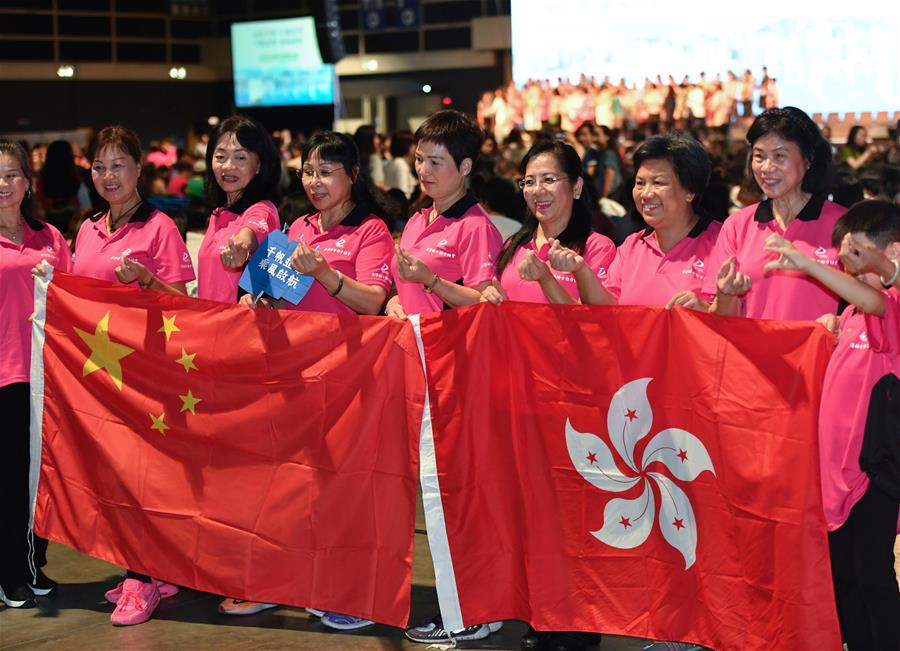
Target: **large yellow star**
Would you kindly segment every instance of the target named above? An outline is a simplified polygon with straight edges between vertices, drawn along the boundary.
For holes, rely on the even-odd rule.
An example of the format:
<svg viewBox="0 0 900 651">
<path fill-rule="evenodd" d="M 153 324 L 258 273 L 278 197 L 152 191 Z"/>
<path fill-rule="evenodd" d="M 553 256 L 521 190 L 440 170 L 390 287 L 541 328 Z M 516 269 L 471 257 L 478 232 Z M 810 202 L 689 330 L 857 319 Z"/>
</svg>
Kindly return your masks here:
<svg viewBox="0 0 900 651">
<path fill-rule="evenodd" d="M 173 332 L 180 332 L 180 328 L 175 324 L 176 314 L 173 314 L 170 318 L 162 314 L 163 325 L 156 331 L 159 333 L 164 333 L 167 342 L 168 342 Z"/>
<path fill-rule="evenodd" d="M 193 396 L 191 390 L 189 389 L 186 395 L 178 395 L 183 404 L 180 413 L 184 413 L 185 411 L 189 411 L 193 414 L 196 414 L 195 407 L 202 399 Z"/>
<path fill-rule="evenodd" d="M 176 363 L 181 364 L 185 369 L 186 373 L 193 369 L 194 370 L 198 370 L 193 361 L 197 353 L 188 354 L 184 348 L 184 347 L 181 348 L 182 353 L 180 358 L 176 360 L 175 359 Z"/>
<path fill-rule="evenodd" d="M 159 417 L 153 415 L 151 412 L 149 415 L 152 420 L 151 430 L 156 430 L 165 436 L 166 431 L 171 428 L 164 422 L 165 416 L 165 411 L 158 416 Z"/>
<path fill-rule="evenodd" d="M 118 389 L 122 391 L 122 373 L 120 360 L 132 353 L 134 349 L 110 340 L 109 335 L 109 313 L 108 311 L 96 326 L 94 335 L 75 327 L 73 328 L 79 336 L 90 348 L 91 352 L 90 356 L 86 361 L 83 368 L 83 376 L 86 376 L 98 370 L 106 370 Z"/>
</svg>

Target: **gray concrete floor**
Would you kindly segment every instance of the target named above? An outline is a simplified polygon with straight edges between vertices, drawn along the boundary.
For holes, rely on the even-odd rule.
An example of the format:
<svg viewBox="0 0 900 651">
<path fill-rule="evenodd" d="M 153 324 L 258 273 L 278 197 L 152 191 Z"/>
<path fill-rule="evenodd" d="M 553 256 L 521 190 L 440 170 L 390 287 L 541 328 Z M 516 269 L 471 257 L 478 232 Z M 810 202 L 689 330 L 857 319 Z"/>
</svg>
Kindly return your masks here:
<svg viewBox="0 0 900 651">
<path fill-rule="evenodd" d="M 284 607 L 247 617 L 229 617 L 217 613 L 220 596 L 184 589 L 176 596 L 163 601 L 150 621 L 142 625 L 121 628 L 111 626 L 108 618 L 114 607 L 104 601 L 104 592 L 121 579 L 121 569 L 57 544 L 51 544 L 48 555 L 47 574 L 61 583 L 57 596 L 38 599 L 38 609 L 19 610 L 0 607 L 0 650 L 102 651 L 107 650 L 143 651 L 192 650 L 230 650 L 245 651 L 291 649 L 360 650 L 424 650 L 441 648 L 434 645 L 418 645 L 405 639 L 400 629 L 380 625 L 358 633 L 340 633 L 326 629 L 302 609 Z M 411 623 L 425 621 L 437 612 L 434 577 L 419 505 L 415 541 L 411 617 Z M 526 627 L 522 622 L 507 622 L 502 629 L 485 640 L 460 644 L 459 648 L 518 650 L 520 638 Z M 638 651 L 647 642 L 634 638 L 603 636 L 602 651 Z M 900 541 L 899 537 L 896 552 L 900 560 Z"/>
<path fill-rule="evenodd" d="M 190 650 L 195 651 L 246 651 L 291 649 L 354 650 L 396 650 L 423 651 L 439 647 L 412 643 L 405 638 L 401 629 L 379 625 L 357 633 L 343 633 L 327 629 L 302 609 L 283 607 L 247 617 L 224 616 L 216 611 L 222 596 L 183 589 L 174 597 L 163 600 L 150 621 L 133 627 L 113 627 L 108 620 L 114 606 L 105 601 L 103 593 L 122 578 L 121 568 L 84 555 L 62 545 L 50 543 L 46 574 L 60 583 L 58 594 L 51 598 L 38 598 L 38 608 L 27 610 L 5 608 L 0 603 L 0 650 L 103 651 L 107 650 L 146 651 Z M 421 501 L 418 499 L 410 621 L 415 624 L 426 621 L 438 612 L 433 569 L 426 536 Z M 508 621 L 501 630 L 484 640 L 458 644 L 458 648 L 489 649 L 517 651 L 526 626 L 523 622 Z M 603 636 L 602 651 L 639 651 L 646 642 L 634 638 Z"/>
</svg>

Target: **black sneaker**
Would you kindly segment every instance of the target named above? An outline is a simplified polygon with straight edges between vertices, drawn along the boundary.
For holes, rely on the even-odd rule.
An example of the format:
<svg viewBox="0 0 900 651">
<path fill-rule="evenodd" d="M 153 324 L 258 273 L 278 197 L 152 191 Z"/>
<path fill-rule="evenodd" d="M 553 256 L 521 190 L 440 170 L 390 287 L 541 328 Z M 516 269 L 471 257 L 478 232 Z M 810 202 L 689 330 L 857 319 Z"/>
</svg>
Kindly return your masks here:
<svg viewBox="0 0 900 651">
<path fill-rule="evenodd" d="M 503 622 L 493 622 L 473 625 L 457 631 L 447 632 L 444 628 L 440 614 L 431 621 L 423 625 L 406 629 L 405 636 L 413 642 L 422 643 L 429 643 L 448 642 L 452 639 L 457 641 L 478 640 L 485 639 L 493 632 L 500 630 Z"/>
<path fill-rule="evenodd" d="M 32 583 L 29 586 L 35 596 L 51 596 L 57 591 L 58 583 L 47 577 L 43 572 L 41 568 L 37 568 L 37 579 Z"/>
<path fill-rule="evenodd" d="M 0 600 L 9 607 L 14 608 L 34 608 L 36 605 L 32 591 L 26 586 L 22 585 L 7 590 L 0 586 Z"/>
</svg>

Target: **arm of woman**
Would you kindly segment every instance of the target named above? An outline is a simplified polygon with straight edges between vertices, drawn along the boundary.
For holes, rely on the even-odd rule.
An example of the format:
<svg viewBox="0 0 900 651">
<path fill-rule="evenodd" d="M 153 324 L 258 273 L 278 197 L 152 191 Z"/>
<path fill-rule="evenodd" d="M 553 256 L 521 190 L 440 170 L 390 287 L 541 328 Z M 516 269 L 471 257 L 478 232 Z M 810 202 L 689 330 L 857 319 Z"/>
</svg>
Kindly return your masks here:
<svg viewBox="0 0 900 651">
<path fill-rule="evenodd" d="M 596 274 L 585 262 L 584 258 L 572 250 L 559 244 L 558 240 L 553 240 L 548 253 L 551 266 L 557 270 L 572 273 L 575 278 L 582 304 L 613 305 L 618 303 L 617 297 L 603 286 Z"/>
<path fill-rule="evenodd" d="M 872 157 L 875 152 L 874 148 L 872 146 L 868 146 L 863 152 L 857 155 L 851 154 L 846 157 L 845 161 L 848 166 L 855 171 L 866 165 Z"/>
<path fill-rule="evenodd" d="M 884 294 L 844 272 L 826 265 L 821 264 L 807 257 L 788 241 L 776 234 L 771 234 L 766 242 L 766 249 L 780 255 L 777 259 L 767 262 L 764 268 L 765 272 L 779 269 L 798 270 L 817 280 L 847 301 L 855 305 L 864 312 L 878 316 L 883 316 L 885 311 L 885 298 Z"/>
<path fill-rule="evenodd" d="M 186 281 L 165 282 L 157 277 L 144 265 L 140 262 L 123 255 L 120 259 L 120 263 L 115 269 L 116 277 L 124 284 L 129 284 L 136 281 L 141 288 L 175 293 L 186 294 Z"/>
<path fill-rule="evenodd" d="M 569 295 L 552 274 L 548 265 L 538 258 L 534 251 L 528 251 L 523 261 L 519 264 L 518 271 L 521 278 L 527 281 L 537 282 L 549 303 L 556 304 L 576 304 L 576 300 Z"/>
<path fill-rule="evenodd" d="M 328 266 L 326 271 L 314 276 L 325 288 L 328 292 L 358 314 L 369 315 L 377 315 L 385 303 L 387 292 L 383 287 L 365 284 L 344 275 Z"/>
<path fill-rule="evenodd" d="M 480 301 L 482 291 L 491 284 L 489 279 L 471 288 L 446 280 L 435 273 L 422 261 L 397 245 L 395 248 L 398 266 L 398 272 L 401 279 L 408 282 L 414 282 L 422 284 L 426 291 L 433 293 L 445 303 L 451 307 L 458 307 L 476 303 Z"/>
<path fill-rule="evenodd" d="M 750 290 L 751 282 L 750 278 L 739 271 L 735 258 L 731 257 L 722 264 L 717 276 L 715 297 L 707 309 L 711 313 L 723 316 L 739 316 L 741 309 L 741 297 Z"/>
</svg>

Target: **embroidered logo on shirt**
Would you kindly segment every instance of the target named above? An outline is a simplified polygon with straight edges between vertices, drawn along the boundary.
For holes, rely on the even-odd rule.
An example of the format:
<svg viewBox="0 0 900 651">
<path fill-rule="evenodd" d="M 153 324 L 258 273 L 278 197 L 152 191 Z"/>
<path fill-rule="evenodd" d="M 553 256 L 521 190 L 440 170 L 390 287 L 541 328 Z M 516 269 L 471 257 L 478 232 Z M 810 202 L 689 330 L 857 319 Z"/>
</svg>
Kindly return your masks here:
<svg viewBox="0 0 900 651">
<path fill-rule="evenodd" d="M 682 275 L 690 275 L 699 280 L 703 280 L 705 276 L 705 265 L 702 259 L 695 259 L 691 264 L 682 270 Z"/>
<path fill-rule="evenodd" d="M 868 350 L 870 347 L 866 331 L 861 331 L 856 341 L 852 342 L 850 345 L 850 349 L 861 350 Z"/>
<path fill-rule="evenodd" d="M 827 257 L 827 251 L 824 247 L 820 246 L 815 251 L 815 255 L 820 258 L 824 258 Z"/>
<path fill-rule="evenodd" d="M 448 240 L 446 239 L 442 239 L 435 245 L 439 248 L 444 248 L 448 245 Z"/>
<path fill-rule="evenodd" d="M 344 248 L 344 247 L 346 243 L 346 239 L 345 238 L 341 238 L 335 242 L 335 246 L 339 248 Z"/>
</svg>

